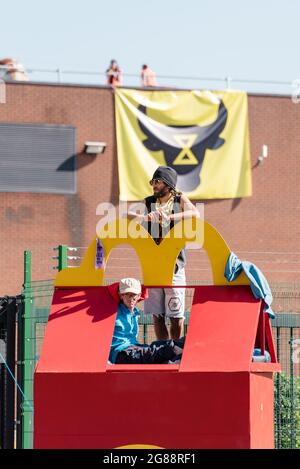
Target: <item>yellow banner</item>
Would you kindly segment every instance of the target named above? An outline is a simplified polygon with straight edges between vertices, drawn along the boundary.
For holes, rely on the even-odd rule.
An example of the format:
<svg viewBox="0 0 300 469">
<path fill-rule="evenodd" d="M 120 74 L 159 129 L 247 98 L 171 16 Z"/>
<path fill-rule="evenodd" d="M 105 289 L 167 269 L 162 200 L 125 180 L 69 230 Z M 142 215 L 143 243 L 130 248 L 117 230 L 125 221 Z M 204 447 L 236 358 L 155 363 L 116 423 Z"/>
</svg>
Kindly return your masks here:
<svg viewBox="0 0 300 469">
<path fill-rule="evenodd" d="M 141 200 L 153 193 L 149 181 L 157 167 L 162 165 L 174 167 L 178 174 L 177 188 L 192 199 L 239 198 L 252 195 L 248 121 L 247 96 L 245 92 L 229 91 L 214 92 L 204 91 L 148 91 L 116 89 L 115 96 L 116 125 L 120 196 L 120 200 L 125 201 Z"/>
</svg>

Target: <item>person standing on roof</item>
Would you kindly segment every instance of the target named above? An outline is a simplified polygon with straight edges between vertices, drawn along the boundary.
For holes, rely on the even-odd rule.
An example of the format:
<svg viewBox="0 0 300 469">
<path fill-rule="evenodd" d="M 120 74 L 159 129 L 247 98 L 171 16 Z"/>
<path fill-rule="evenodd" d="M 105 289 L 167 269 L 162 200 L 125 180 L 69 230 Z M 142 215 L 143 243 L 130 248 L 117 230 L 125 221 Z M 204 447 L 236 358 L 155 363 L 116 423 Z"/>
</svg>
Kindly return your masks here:
<svg viewBox="0 0 300 469">
<path fill-rule="evenodd" d="M 156 78 L 155 73 L 148 65 L 144 64 L 143 66 L 142 64 L 141 75 L 141 86 L 144 87 L 154 87 L 158 86 Z"/>
<path fill-rule="evenodd" d="M 108 68 L 106 71 L 107 81 L 107 85 L 109 85 L 113 87 L 118 86 L 122 86 L 122 70 L 120 69 L 116 60 L 112 59 Z"/>
<path fill-rule="evenodd" d="M 28 77 L 26 72 L 24 66 L 15 59 L 11 58 L 0 59 L 0 65 L 4 73 L 3 77 L 4 81 L 28 81 Z"/>
</svg>

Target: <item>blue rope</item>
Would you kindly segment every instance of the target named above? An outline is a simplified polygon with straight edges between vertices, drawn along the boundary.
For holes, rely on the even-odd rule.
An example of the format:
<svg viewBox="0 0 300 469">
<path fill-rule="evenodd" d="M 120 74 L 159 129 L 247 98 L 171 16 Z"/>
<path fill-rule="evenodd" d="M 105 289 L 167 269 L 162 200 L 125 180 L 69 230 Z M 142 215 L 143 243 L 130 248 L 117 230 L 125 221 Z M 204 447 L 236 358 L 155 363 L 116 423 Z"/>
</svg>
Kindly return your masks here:
<svg viewBox="0 0 300 469">
<path fill-rule="evenodd" d="M 3 356 L 0 351 L 0 357 L 7 369 L 9 373 L 13 379 L 18 389 L 23 397 L 25 402 L 26 402 L 29 407 L 32 412 L 33 410 L 33 408 L 29 401 L 27 399 L 25 395 L 16 380 L 15 377 L 7 364 Z"/>
</svg>

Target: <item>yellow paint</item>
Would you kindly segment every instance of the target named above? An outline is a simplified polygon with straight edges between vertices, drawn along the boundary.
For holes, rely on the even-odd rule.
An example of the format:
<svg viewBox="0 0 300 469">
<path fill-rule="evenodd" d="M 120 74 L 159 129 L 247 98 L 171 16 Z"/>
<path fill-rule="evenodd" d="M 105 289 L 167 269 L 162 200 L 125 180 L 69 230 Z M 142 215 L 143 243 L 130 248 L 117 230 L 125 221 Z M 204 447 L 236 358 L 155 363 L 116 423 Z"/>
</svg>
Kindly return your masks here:
<svg viewBox="0 0 300 469">
<path fill-rule="evenodd" d="M 170 232 L 170 236 L 165 238 L 158 246 L 145 229 L 133 221 L 126 218 L 112 221 L 96 234 L 101 240 L 105 250 L 104 269 L 95 269 L 96 237 L 91 243 L 80 266 L 76 268 L 67 268 L 58 273 L 55 280 L 55 286 L 98 286 L 104 284 L 105 267 L 112 249 L 121 244 L 128 244 L 134 248 L 141 264 L 143 275 L 143 283 L 147 286 L 168 286 L 172 285 L 173 272 L 178 254 L 187 242 L 200 244 L 208 255 L 211 265 L 214 285 L 249 285 L 249 281 L 243 272 L 234 282 L 228 282 L 224 276 L 225 267 L 230 253 L 230 249 L 218 231 L 211 224 L 199 219 L 183 220 L 177 223 Z M 140 233 L 144 235 L 137 237 Z"/>
<path fill-rule="evenodd" d="M 132 445 L 127 445 L 119 447 L 114 448 L 116 449 L 164 449 L 164 448 L 157 446 L 152 445 L 136 444 L 130 444 Z"/>
</svg>

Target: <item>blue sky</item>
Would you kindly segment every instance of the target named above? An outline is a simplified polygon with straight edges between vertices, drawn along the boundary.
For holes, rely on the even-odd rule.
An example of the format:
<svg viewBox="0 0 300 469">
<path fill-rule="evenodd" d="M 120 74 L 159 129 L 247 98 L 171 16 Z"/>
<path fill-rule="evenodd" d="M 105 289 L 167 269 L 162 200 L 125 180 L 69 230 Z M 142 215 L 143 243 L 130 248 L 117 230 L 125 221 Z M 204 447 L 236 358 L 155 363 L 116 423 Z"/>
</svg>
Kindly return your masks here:
<svg viewBox="0 0 300 469">
<path fill-rule="evenodd" d="M 99 0 L 50 0 L 33 0 L 6 2 L 2 0 L 0 4 L 0 57 L 14 56 L 28 68 L 43 69 L 83 70 L 99 72 L 99 76 L 76 76 L 63 74 L 63 81 L 89 82 L 104 84 L 104 72 L 111 58 L 117 59 L 125 74 L 138 74 L 142 63 L 148 63 L 158 75 L 180 77 L 212 77 L 223 78 L 229 75 L 234 78 L 291 82 L 300 77 L 299 37 L 300 0 L 254 0 L 247 2 L 235 0 L 148 0 L 115 0 L 111 2 Z M 224 88 L 225 84 L 204 81 L 160 78 L 159 84 L 199 88 L 208 87 L 216 89 Z M 262 90 L 279 92 L 284 89 L 288 92 L 290 87 L 259 85 Z M 138 77 L 124 77 L 124 85 L 139 85 Z M 51 79 L 49 74 L 33 73 L 31 79 Z M 245 85 L 235 84 L 234 88 L 244 88 Z"/>
</svg>

